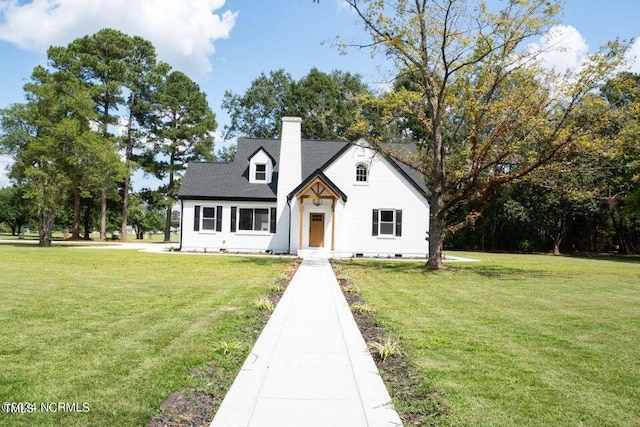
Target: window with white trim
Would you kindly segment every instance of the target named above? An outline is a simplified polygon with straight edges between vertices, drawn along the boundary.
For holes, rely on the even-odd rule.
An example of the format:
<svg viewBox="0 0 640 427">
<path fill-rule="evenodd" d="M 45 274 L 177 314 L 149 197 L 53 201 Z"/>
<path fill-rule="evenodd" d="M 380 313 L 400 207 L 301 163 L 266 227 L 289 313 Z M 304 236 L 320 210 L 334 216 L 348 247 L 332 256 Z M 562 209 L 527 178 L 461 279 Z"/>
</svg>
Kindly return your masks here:
<svg viewBox="0 0 640 427">
<path fill-rule="evenodd" d="M 264 209 L 260 208 L 252 209 L 254 208 L 239 208 L 239 214 L 238 229 L 245 231 L 269 231 L 270 222 L 269 219 L 269 209 L 265 208 Z"/>
<path fill-rule="evenodd" d="M 216 207 L 202 207 L 202 221 L 201 230 L 215 230 L 216 218 Z"/>
<path fill-rule="evenodd" d="M 222 206 L 200 206 L 196 205 L 194 208 L 194 231 L 221 231 L 222 223 Z"/>
<path fill-rule="evenodd" d="M 364 163 L 359 163 L 356 165 L 355 176 L 355 181 L 359 183 L 364 183 L 368 182 L 368 174 L 369 170 L 368 166 Z"/>
<path fill-rule="evenodd" d="M 374 209 L 372 212 L 372 236 L 402 236 L 402 210 L 384 209 Z"/>
<path fill-rule="evenodd" d="M 266 181 L 267 165 L 265 164 L 256 164 L 255 167 L 255 181 Z"/>
</svg>

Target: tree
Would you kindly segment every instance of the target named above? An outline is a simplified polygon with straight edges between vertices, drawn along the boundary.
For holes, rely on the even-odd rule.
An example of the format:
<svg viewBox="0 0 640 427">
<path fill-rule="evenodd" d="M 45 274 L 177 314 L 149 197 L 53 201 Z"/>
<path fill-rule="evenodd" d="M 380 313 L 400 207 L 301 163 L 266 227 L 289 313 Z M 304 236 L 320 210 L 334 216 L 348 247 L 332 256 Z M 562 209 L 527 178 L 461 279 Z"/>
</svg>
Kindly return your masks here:
<svg viewBox="0 0 640 427">
<path fill-rule="evenodd" d="M 81 170 L 84 163 L 93 161 L 96 156 L 94 151 L 96 136 L 90 129 L 90 123 L 95 118 L 94 104 L 88 91 L 74 78 L 63 72 L 51 73 L 41 66 L 36 66 L 30 82 L 25 85 L 26 103 L 14 105 L 8 109 L 2 111 L 0 143 L 4 152 L 15 156 L 10 176 L 25 189 L 25 197 L 32 200 L 35 207 L 39 234 L 39 245 L 50 246 L 52 241 L 52 233 L 56 211 L 67 196 L 69 189 L 74 188 L 77 171 Z"/>
<path fill-rule="evenodd" d="M 160 230 L 163 226 L 163 215 L 162 208 L 154 207 L 149 200 L 145 200 L 144 194 L 140 193 L 133 193 L 131 199 L 131 204 L 129 214 L 131 224 L 135 231 L 136 235 L 136 239 L 143 239 L 145 231 L 154 230 Z"/>
<path fill-rule="evenodd" d="M 25 188 L 12 186 L 14 187 L 10 187 L 0 188 L 0 223 L 3 222 L 10 227 L 12 235 L 16 236 L 21 233 L 22 227 L 30 222 L 33 212 L 32 207 L 28 200 L 24 200 Z"/>
<path fill-rule="evenodd" d="M 622 72 L 611 79 L 602 87 L 601 94 L 609 107 L 606 125 L 595 131 L 604 146 L 602 154 L 604 166 L 599 184 L 603 194 L 601 195 L 617 237 L 617 243 L 623 253 L 640 250 L 640 189 L 640 74 Z"/>
<path fill-rule="evenodd" d="M 172 207 L 175 202 L 180 177 L 188 162 L 203 159 L 212 161 L 215 157 L 213 151 L 214 140 L 212 135 L 217 126 L 214 113 L 210 109 L 206 97 L 197 84 L 182 72 L 174 71 L 169 73 L 159 85 L 158 90 L 153 99 L 153 103 L 149 118 L 150 137 L 154 144 L 153 153 L 148 153 L 146 169 L 160 179 L 169 179 L 159 190 L 163 195 L 166 209 L 165 234 L 165 242 L 170 241 Z"/>
<path fill-rule="evenodd" d="M 101 133 L 106 150 L 117 151 L 116 142 L 111 127 L 118 125 L 121 116 L 124 126 L 123 136 L 119 140 L 124 156 L 125 169 L 114 166 L 104 169 L 100 185 L 101 203 L 101 239 L 105 238 L 107 194 L 117 180 L 123 180 L 123 196 L 121 238 L 126 240 L 128 199 L 130 190 L 130 178 L 134 168 L 133 160 L 135 148 L 140 146 L 140 133 L 135 121 L 144 115 L 146 103 L 139 102 L 142 92 L 148 91 L 152 80 L 151 76 L 156 66 L 156 50 L 150 42 L 137 36 L 132 37 L 114 29 L 104 29 L 94 34 L 76 39 L 66 47 L 53 47 L 48 50 L 49 56 L 54 68 L 67 71 L 78 77 L 89 89 L 95 102 Z M 74 237 L 78 237 L 81 192 L 77 189 L 74 228 Z"/>
<path fill-rule="evenodd" d="M 279 136 L 282 116 L 298 116 L 302 118 L 302 137 L 309 139 L 340 140 L 356 141 L 361 135 L 360 130 L 356 125 L 365 118 L 370 128 L 380 132 L 380 122 L 375 110 L 366 108 L 361 105 L 361 99 L 374 96 L 373 92 L 363 83 L 360 76 L 336 70 L 328 74 L 313 67 L 306 76 L 297 81 L 283 70 L 273 71 L 268 75 L 262 74 L 252 82 L 251 86 L 242 96 L 225 92 L 222 108 L 228 112 L 232 122 L 224 128 L 225 139 L 241 136 L 268 138 L 275 138 Z"/>
<path fill-rule="evenodd" d="M 461 0 L 400 0 L 394 3 L 375 0 L 345 0 L 355 12 L 370 38 L 374 52 L 386 54 L 410 80 L 415 88 L 397 93 L 388 109 L 401 108 L 404 116 L 420 123 L 427 132 L 425 137 L 418 141 L 420 149 L 417 155 L 409 156 L 399 153 L 388 153 L 424 174 L 430 204 L 428 269 L 441 269 L 443 244 L 451 212 L 470 199 L 481 199 L 500 186 L 527 175 L 551 160 L 571 153 L 574 143 L 586 134 L 589 124 L 578 120 L 581 101 L 619 63 L 626 46 L 611 42 L 602 52 L 593 55 L 578 70 L 561 75 L 543 69 L 537 60 L 541 52 L 523 46 L 532 37 L 542 35 L 554 21 L 561 8 L 557 3 L 546 0 L 508 0 L 501 10 L 491 10 L 484 1 L 476 2 Z"/>
</svg>

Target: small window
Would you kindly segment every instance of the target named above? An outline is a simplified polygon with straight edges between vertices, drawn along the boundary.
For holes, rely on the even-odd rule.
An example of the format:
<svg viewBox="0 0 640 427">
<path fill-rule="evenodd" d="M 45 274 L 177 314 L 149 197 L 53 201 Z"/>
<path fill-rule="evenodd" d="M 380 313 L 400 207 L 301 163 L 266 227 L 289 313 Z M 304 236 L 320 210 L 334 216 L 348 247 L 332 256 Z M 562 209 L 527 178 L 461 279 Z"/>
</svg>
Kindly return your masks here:
<svg viewBox="0 0 640 427">
<path fill-rule="evenodd" d="M 393 235 L 395 232 L 395 221 L 394 217 L 395 211 L 393 210 L 380 210 L 380 228 L 379 235 Z"/>
<path fill-rule="evenodd" d="M 245 231 L 270 231 L 270 226 L 269 209 L 249 209 L 239 208 L 239 214 L 238 229 Z"/>
<path fill-rule="evenodd" d="M 375 209 L 372 212 L 372 236 L 402 236 L 402 210 L 380 209 L 381 210 Z"/>
<path fill-rule="evenodd" d="M 201 230 L 215 230 L 215 225 L 216 223 L 215 218 L 216 208 L 212 207 L 202 207 L 202 225 Z"/>
<path fill-rule="evenodd" d="M 356 165 L 356 182 L 368 182 L 368 169 L 367 165 L 363 163 L 360 163 Z"/>
<path fill-rule="evenodd" d="M 258 181 L 266 181 L 266 164 L 256 164 L 255 167 L 255 180 Z"/>
</svg>

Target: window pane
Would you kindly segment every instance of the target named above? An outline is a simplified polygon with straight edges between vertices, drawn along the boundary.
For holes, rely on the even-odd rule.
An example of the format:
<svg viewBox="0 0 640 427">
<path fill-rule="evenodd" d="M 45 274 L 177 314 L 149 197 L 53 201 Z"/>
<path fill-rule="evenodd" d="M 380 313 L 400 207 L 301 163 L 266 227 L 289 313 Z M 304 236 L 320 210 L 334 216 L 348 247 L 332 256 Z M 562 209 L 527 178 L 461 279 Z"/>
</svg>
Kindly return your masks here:
<svg viewBox="0 0 640 427">
<path fill-rule="evenodd" d="M 367 168 L 366 166 L 362 164 L 358 164 L 356 168 L 356 181 L 359 182 L 367 182 Z"/>
<path fill-rule="evenodd" d="M 380 220 L 383 222 L 393 222 L 394 220 L 394 211 L 390 210 L 380 210 L 381 218 Z"/>
<path fill-rule="evenodd" d="M 202 207 L 202 230 L 215 230 L 215 208 L 211 207 Z"/>
<path fill-rule="evenodd" d="M 268 209 L 255 209 L 255 225 L 254 230 L 265 231 L 269 231 L 269 216 Z"/>
<path fill-rule="evenodd" d="M 256 164 L 255 175 L 255 180 L 258 181 L 265 181 L 266 179 L 266 165 L 264 164 Z"/>
<path fill-rule="evenodd" d="M 239 209 L 240 213 L 239 214 L 239 227 L 237 227 L 241 230 L 252 230 L 253 222 L 253 210 L 251 209 Z"/>
<path fill-rule="evenodd" d="M 394 224 L 392 223 L 381 223 L 380 226 L 380 234 L 390 235 L 394 234 Z"/>
</svg>

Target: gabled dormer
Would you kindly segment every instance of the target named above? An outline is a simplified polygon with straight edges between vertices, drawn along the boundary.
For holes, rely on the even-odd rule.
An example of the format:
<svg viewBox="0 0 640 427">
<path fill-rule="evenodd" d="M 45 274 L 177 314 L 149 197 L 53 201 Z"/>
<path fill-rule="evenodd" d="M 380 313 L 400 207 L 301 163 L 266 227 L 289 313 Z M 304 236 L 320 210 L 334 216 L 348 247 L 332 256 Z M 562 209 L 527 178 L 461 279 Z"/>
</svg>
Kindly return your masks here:
<svg viewBox="0 0 640 427">
<path fill-rule="evenodd" d="M 248 158 L 249 162 L 249 182 L 255 184 L 270 184 L 272 180 L 274 165 L 275 167 L 275 160 L 262 146 Z"/>
</svg>

